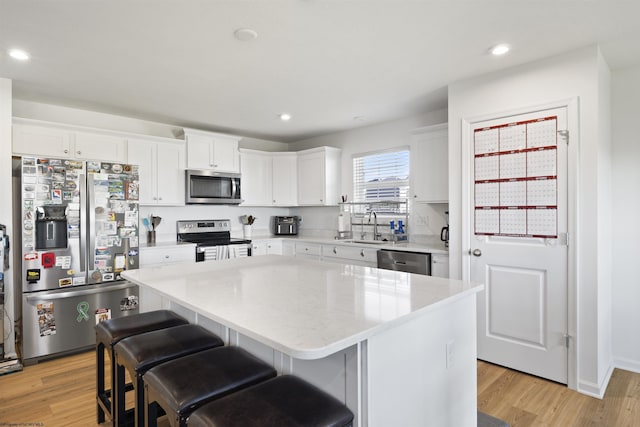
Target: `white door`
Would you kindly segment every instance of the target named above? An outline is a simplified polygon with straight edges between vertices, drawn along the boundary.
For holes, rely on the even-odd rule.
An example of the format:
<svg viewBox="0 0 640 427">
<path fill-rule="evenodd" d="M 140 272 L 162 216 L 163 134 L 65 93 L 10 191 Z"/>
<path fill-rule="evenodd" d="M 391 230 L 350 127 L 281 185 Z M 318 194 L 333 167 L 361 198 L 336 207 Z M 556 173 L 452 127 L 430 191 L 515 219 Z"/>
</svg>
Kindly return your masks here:
<svg viewBox="0 0 640 427">
<path fill-rule="evenodd" d="M 469 140 L 472 170 L 470 184 L 470 279 L 485 284 L 485 290 L 478 297 L 478 358 L 563 383 L 567 383 L 568 364 L 566 340 L 567 328 L 568 259 L 567 236 L 567 144 L 562 131 L 567 129 L 567 108 L 556 108 L 472 124 Z"/>
</svg>

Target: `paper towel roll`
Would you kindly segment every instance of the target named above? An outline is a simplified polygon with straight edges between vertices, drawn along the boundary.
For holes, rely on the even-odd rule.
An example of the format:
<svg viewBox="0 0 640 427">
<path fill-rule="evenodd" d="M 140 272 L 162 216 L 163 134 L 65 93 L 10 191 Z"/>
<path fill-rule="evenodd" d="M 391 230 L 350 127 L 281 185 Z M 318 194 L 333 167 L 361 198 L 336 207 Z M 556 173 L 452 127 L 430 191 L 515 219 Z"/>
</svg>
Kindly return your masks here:
<svg viewBox="0 0 640 427">
<path fill-rule="evenodd" d="M 341 232 L 348 231 L 348 229 L 345 222 L 345 217 L 343 214 L 339 214 L 338 217 L 338 231 Z"/>
</svg>

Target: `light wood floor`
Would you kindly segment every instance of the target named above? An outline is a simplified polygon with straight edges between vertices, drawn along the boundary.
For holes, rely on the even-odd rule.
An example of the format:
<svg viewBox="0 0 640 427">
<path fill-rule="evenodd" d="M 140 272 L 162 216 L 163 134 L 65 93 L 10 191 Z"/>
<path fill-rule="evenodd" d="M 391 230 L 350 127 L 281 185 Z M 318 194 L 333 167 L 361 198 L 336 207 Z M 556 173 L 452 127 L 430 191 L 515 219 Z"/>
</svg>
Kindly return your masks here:
<svg viewBox="0 0 640 427">
<path fill-rule="evenodd" d="M 603 401 L 570 390 L 565 386 L 483 362 L 478 362 L 478 409 L 508 422 L 515 427 L 540 426 L 560 426 L 635 427 L 640 425 L 640 375 L 620 370 L 615 370 Z M 69 426 L 96 426 L 95 381 L 95 352 L 84 353 L 25 367 L 23 371 L 0 376 L 0 426 L 11 423 L 46 427 Z"/>
<path fill-rule="evenodd" d="M 477 366 L 478 374 L 478 409 L 508 422 L 515 427 L 541 426 L 610 427 L 640 427 L 640 374 L 616 369 L 613 374 L 603 400 L 583 395 L 567 388 L 566 386 L 484 362 L 479 361 Z"/>
</svg>

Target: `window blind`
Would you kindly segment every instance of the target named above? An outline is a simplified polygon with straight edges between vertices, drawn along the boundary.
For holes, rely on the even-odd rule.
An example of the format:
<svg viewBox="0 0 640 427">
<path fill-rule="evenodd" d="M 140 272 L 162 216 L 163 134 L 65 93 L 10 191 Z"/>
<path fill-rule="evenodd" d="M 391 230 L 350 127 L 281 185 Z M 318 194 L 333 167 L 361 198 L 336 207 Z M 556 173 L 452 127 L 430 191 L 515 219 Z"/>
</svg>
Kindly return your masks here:
<svg viewBox="0 0 640 427">
<path fill-rule="evenodd" d="M 396 150 L 354 155 L 353 162 L 354 202 L 376 202 L 388 200 L 396 201 L 406 199 L 409 193 L 410 165 L 409 167 L 410 153 L 407 147 Z M 389 213 L 397 213 L 397 206 L 389 206 Z M 384 210 L 378 205 L 375 209 L 379 212 Z"/>
</svg>

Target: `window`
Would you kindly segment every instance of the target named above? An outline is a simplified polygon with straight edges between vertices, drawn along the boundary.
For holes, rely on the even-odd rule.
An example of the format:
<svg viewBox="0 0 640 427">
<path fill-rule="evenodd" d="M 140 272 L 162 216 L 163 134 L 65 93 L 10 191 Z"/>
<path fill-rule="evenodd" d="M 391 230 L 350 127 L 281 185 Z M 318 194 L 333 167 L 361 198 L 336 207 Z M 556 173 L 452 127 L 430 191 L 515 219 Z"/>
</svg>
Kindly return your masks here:
<svg viewBox="0 0 640 427">
<path fill-rule="evenodd" d="M 409 166 L 410 154 L 408 147 L 380 152 L 353 155 L 353 164 L 354 202 L 376 202 L 388 200 L 403 200 L 407 198 L 409 193 L 409 186 L 410 170 Z M 398 213 L 397 206 L 389 206 L 388 214 Z M 379 205 L 375 210 L 385 212 Z"/>
</svg>

